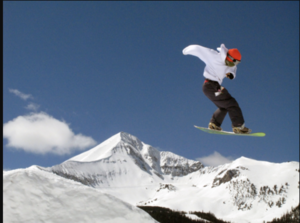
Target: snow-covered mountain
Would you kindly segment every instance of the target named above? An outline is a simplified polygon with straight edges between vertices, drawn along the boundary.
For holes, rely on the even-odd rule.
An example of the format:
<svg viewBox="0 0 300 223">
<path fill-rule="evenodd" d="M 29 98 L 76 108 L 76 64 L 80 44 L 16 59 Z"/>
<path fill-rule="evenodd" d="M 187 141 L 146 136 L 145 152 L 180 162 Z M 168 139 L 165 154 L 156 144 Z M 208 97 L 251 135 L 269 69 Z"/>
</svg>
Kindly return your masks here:
<svg viewBox="0 0 300 223">
<path fill-rule="evenodd" d="M 104 196 L 108 194 L 121 200 L 126 204 L 134 206 L 160 206 L 183 211 L 201 211 L 214 213 L 218 218 L 237 223 L 261 223 L 280 216 L 299 204 L 299 190 L 298 186 L 299 176 L 299 162 L 280 163 L 280 164 L 254 160 L 242 157 L 228 164 L 215 167 L 205 167 L 198 161 L 193 161 L 169 152 L 161 152 L 153 147 L 142 142 L 136 137 L 124 132 L 120 132 L 97 146 L 58 165 L 47 168 L 39 167 L 41 173 L 56 174 L 55 176 L 62 179 L 66 178 L 81 183 L 83 188 L 90 188 Z M 6 199 L 6 204 L 10 203 L 12 199 Z"/>
<path fill-rule="evenodd" d="M 78 181 L 86 185 L 101 189 L 104 192 L 110 193 L 130 203 L 135 205 L 141 201 L 151 199 L 153 192 L 158 184 L 168 182 L 168 179 L 173 176 L 184 176 L 196 170 L 203 168 L 203 165 L 198 161 L 193 161 L 176 155 L 170 152 L 162 152 L 163 155 L 155 148 L 142 142 L 136 137 L 124 132 L 120 132 L 92 149 L 70 159 L 59 165 L 49 168 L 45 168 L 45 170 L 53 172 L 61 176 Z"/>
<path fill-rule="evenodd" d="M 264 221 L 270 221 L 276 217 L 279 217 L 299 204 L 299 187 L 298 189 L 299 174 L 297 170 L 299 167 L 299 162 L 292 162 L 280 164 L 258 161 L 242 157 L 229 164 L 216 167 L 207 167 L 183 177 L 174 178 L 173 182 L 163 185 L 157 190 L 152 199 L 140 203 L 141 205 L 160 206 L 167 207 L 175 210 L 212 212 L 219 218 L 229 221 L 239 223 L 261 223 Z"/>
</svg>

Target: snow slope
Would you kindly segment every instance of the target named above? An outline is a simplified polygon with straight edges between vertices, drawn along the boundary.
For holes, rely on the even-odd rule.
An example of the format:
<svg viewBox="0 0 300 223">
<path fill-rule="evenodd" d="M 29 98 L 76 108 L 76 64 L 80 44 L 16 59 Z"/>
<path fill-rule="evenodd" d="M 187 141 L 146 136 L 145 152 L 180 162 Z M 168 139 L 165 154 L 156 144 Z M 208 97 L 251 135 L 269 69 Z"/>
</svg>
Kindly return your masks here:
<svg viewBox="0 0 300 223">
<path fill-rule="evenodd" d="M 242 157 L 231 163 L 216 167 L 207 167 L 183 177 L 173 178 L 173 182 L 168 182 L 169 187 L 163 186 L 161 190 L 158 190 L 152 199 L 141 203 L 141 205 L 159 206 L 166 207 L 176 210 L 189 211 L 197 211 L 212 212 L 219 218 L 229 221 L 239 223 L 249 222 L 254 223 L 261 223 L 264 221 L 269 221 L 276 217 L 280 216 L 299 204 L 299 187 L 298 189 L 299 173 L 295 170 L 299 168 L 299 162 L 293 162 L 279 164 L 254 160 Z"/>
<path fill-rule="evenodd" d="M 142 222 L 153 223 L 157 222 L 149 216 L 146 212 L 119 199 L 110 195 L 102 193 L 100 191 L 77 182 L 60 177 L 55 174 L 44 171 L 35 166 L 25 169 L 21 169 L 10 171 L 5 171 L 3 174 L 3 211 L 4 215 L 3 219 L 5 223 L 18 222 L 26 222 L 30 223 L 43 222 L 77 222 L 126 223 L 138 223 Z"/>
</svg>

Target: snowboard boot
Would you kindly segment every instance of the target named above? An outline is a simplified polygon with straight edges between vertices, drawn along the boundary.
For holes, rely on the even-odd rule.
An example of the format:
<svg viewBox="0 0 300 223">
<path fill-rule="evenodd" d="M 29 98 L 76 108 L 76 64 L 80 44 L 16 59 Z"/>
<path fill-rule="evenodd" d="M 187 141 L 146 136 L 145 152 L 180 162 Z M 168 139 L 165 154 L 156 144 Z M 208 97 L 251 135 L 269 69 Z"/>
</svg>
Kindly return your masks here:
<svg viewBox="0 0 300 223">
<path fill-rule="evenodd" d="M 246 125 L 244 123 L 243 125 L 239 127 L 235 127 L 233 126 L 232 128 L 234 133 L 239 134 L 247 134 L 251 133 L 251 129 L 250 129 L 244 126 Z"/>
<path fill-rule="evenodd" d="M 222 128 L 211 122 L 210 122 L 208 126 L 208 128 L 213 130 L 222 131 Z"/>
</svg>

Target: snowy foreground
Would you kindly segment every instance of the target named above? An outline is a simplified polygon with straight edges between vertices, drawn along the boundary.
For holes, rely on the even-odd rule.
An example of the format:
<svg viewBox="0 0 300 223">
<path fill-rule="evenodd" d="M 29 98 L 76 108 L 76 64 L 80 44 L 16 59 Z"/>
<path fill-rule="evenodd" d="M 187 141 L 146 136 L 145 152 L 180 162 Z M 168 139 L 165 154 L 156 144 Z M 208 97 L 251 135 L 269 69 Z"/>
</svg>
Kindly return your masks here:
<svg viewBox="0 0 300 223">
<path fill-rule="evenodd" d="M 86 222 L 117 223 L 136 222 L 140 223 L 155 222 L 148 214 L 135 206 L 159 206 L 185 212 L 196 211 L 213 212 L 217 218 L 236 223 L 262 223 L 281 216 L 291 209 L 299 204 L 299 190 L 298 186 L 299 176 L 299 162 L 277 163 L 264 162 L 242 157 L 228 164 L 215 167 L 205 167 L 198 161 L 193 161 L 169 152 L 160 152 L 151 146 L 144 143 L 132 135 L 122 132 L 113 136 L 99 145 L 58 165 L 46 168 L 37 166 L 5 172 L 3 174 L 3 199 L 4 222 Z M 187 214 L 191 218 L 197 219 L 194 215 Z"/>
<path fill-rule="evenodd" d="M 4 215 L 3 222 L 7 223 L 14 222 L 24 222 L 28 223 L 47 222 L 80 222 L 123 223 L 153 223 L 157 222 L 149 216 L 146 212 L 115 197 L 110 195 L 101 193 L 100 191 L 77 182 L 60 177 L 54 174 L 42 171 L 36 165 L 26 169 L 21 169 L 5 172 L 3 175 L 3 209 Z"/>
</svg>

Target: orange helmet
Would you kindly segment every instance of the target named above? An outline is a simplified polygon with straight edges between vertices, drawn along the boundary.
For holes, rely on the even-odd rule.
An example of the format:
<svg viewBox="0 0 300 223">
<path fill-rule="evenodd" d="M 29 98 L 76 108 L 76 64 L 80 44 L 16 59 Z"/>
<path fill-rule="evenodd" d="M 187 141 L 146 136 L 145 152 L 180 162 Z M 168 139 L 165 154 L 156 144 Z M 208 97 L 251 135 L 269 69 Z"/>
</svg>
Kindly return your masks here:
<svg viewBox="0 0 300 223">
<path fill-rule="evenodd" d="M 241 60 L 241 55 L 239 51 L 237 50 L 239 49 L 229 49 L 227 53 L 226 61 L 227 60 L 231 62 L 235 62 L 234 63 L 238 61 L 239 63 Z"/>
</svg>

